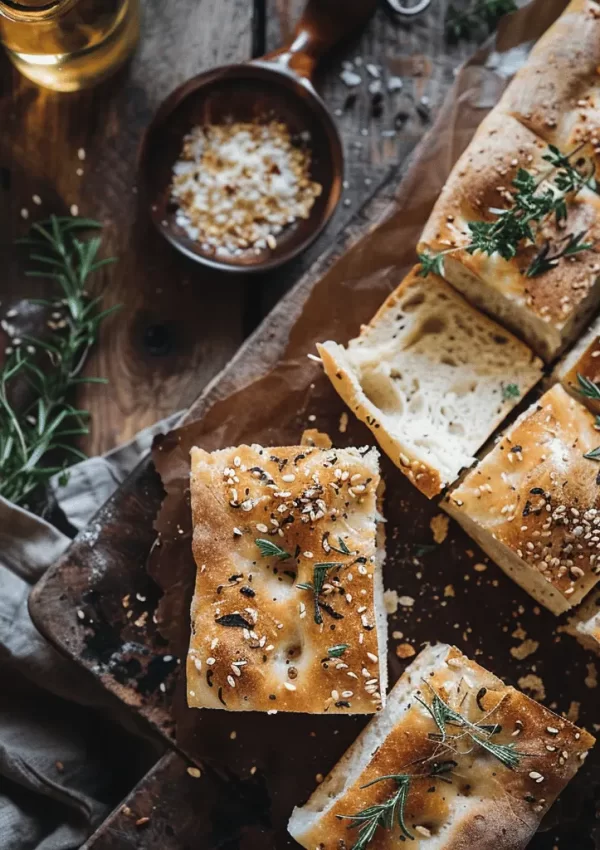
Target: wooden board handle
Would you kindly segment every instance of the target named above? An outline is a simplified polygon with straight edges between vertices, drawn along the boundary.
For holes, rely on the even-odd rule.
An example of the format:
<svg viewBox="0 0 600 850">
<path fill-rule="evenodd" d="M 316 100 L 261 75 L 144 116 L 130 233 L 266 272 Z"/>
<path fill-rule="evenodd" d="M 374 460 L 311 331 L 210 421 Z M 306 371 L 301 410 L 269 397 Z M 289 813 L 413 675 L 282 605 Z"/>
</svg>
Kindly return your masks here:
<svg viewBox="0 0 600 850">
<path fill-rule="evenodd" d="M 377 0 L 308 0 L 304 12 L 291 37 L 285 45 L 263 57 L 263 61 L 273 61 L 283 65 L 301 77 L 310 79 L 318 62 L 332 47 L 366 24 L 376 8 Z"/>
</svg>

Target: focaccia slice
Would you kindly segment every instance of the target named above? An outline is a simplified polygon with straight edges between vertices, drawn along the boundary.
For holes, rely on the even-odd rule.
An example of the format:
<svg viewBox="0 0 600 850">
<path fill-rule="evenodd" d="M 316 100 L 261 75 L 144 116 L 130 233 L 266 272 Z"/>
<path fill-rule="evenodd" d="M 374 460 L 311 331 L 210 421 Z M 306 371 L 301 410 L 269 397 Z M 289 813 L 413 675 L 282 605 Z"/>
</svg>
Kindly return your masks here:
<svg viewBox="0 0 600 850">
<path fill-rule="evenodd" d="M 233 710 L 282 711 L 359 714 L 376 712 L 384 704 L 387 684 L 386 649 L 387 634 L 381 569 L 385 553 L 378 503 L 380 479 L 377 450 L 368 448 L 326 449 L 304 446 L 268 448 L 244 445 L 210 453 L 194 447 L 191 453 L 191 500 L 193 524 L 193 552 L 198 571 L 191 611 L 192 632 L 187 662 L 187 697 L 189 706 Z"/>
<path fill-rule="evenodd" d="M 600 656 L 600 591 L 593 591 L 576 611 L 565 626 L 564 631 L 576 638 L 584 648 L 593 651 Z"/>
<path fill-rule="evenodd" d="M 305 805 L 294 810 L 288 827 L 291 834 L 306 850 L 336 850 L 354 847 L 367 829 L 372 829 L 369 842 L 360 845 L 385 850 L 407 846 L 432 850 L 521 850 L 528 844 L 546 811 L 579 768 L 595 738 L 503 682 L 451 646 L 437 645 L 421 652 L 390 692 L 385 710 L 371 721 Z M 374 807 L 385 805 L 390 821 L 373 825 Z"/>
<path fill-rule="evenodd" d="M 465 529 L 497 564 L 535 599 L 558 615 L 580 602 L 600 579 L 600 494 L 598 461 L 584 457 L 600 445 L 600 433 L 594 428 L 594 418 L 586 408 L 567 394 L 560 384 L 556 384 L 516 420 L 497 444 L 448 496 L 443 506 Z"/>
<path fill-rule="evenodd" d="M 563 357 L 556 366 L 552 376 L 554 380 L 560 381 L 565 390 L 576 399 L 587 406 L 589 410 L 597 415 L 600 415 L 600 318 L 598 318 L 580 339 L 570 352 Z M 587 383 L 598 384 L 598 391 Z M 577 376 L 583 377 L 583 383 Z"/>
<path fill-rule="evenodd" d="M 420 491 L 431 498 L 456 479 L 461 469 L 473 463 L 475 452 L 540 377 L 542 364 L 525 344 L 472 307 L 444 281 L 435 275 L 420 277 L 416 266 L 388 298 L 368 325 L 362 327 L 360 336 L 344 347 L 330 340 L 318 346 L 325 370 L 334 387 L 358 418 L 367 424 L 383 450 Z"/>
<path fill-rule="evenodd" d="M 425 226 L 418 248 L 419 252 L 438 252 L 453 249 L 443 257 L 444 277 L 473 304 L 493 316 L 527 342 L 546 361 L 552 360 L 584 327 L 600 300 L 600 260 L 597 243 L 600 239 L 600 196 L 586 187 L 568 200 L 565 226 L 557 227 L 554 216 L 544 224 L 536 244 L 521 248 L 511 260 L 477 251 L 471 254 L 466 247 L 472 242 L 468 224 L 496 220 L 496 211 L 512 207 L 512 184 L 520 168 L 524 169 L 540 180 L 551 173 L 550 164 L 543 159 L 548 150 L 546 144 L 514 118 L 495 109 L 483 121 L 469 146 L 454 167 Z M 565 237 L 585 233 L 585 243 L 593 244 L 592 248 L 559 260 L 554 268 L 532 277 L 526 275 L 531 262 L 545 244 L 564 245 Z"/>
<path fill-rule="evenodd" d="M 553 144 L 566 154 L 576 151 L 593 162 L 597 179 L 600 179 L 600 4 L 595 0 L 573 0 L 558 19 L 539 40 L 532 50 L 525 65 L 518 71 L 505 92 L 498 106 L 499 110 L 509 113 L 546 142 Z"/>
</svg>

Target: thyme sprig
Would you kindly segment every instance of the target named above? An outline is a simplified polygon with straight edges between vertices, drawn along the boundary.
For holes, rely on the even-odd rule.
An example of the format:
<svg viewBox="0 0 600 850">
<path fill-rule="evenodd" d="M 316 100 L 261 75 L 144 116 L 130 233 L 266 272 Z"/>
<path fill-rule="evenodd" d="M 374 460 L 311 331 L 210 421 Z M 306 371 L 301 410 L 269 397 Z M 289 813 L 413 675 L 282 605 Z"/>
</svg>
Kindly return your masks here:
<svg viewBox="0 0 600 850">
<path fill-rule="evenodd" d="M 563 155 L 554 145 L 548 145 L 548 151 L 542 158 L 550 164 L 550 171 L 537 178 L 525 169 L 519 168 L 512 184 L 515 190 L 512 195 L 512 203 L 507 209 L 491 207 L 489 211 L 496 217 L 491 221 L 477 221 L 467 222 L 470 238 L 469 244 L 451 247 L 438 252 L 425 251 L 418 255 L 421 266 L 419 274 L 424 277 L 431 273 L 444 276 L 444 256 L 460 250 L 464 250 L 473 255 L 477 250 L 490 256 L 497 254 L 507 261 L 516 256 L 520 248 L 526 245 L 535 244 L 544 224 L 553 218 L 558 226 L 563 226 L 568 216 L 567 198 L 578 193 L 585 186 L 595 189 L 596 184 L 593 174 L 572 164 L 571 159 L 581 148 L 576 149 L 568 156 Z M 565 237 L 553 246 L 547 239 L 524 272 L 526 277 L 535 277 L 557 266 L 561 258 L 574 255 L 593 248 L 594 244 L 585 241 L 586 230 Z M 549 178 L 554 172 L 554 179 L 548 183 Z"/>
<path fill-rule="evenodd" d="M 455 41 L 482 33 L 486 34 L 495 28 L 500 18 L 504 15 L 517 10 L 516 0 L 476 0 L 468 5 L 466 9 L 458 10 L 453 3 L 449 5 L 445 23 L 448 40 Z"/>
<path fill-rule="evenodd" d="M 413 777 L 407 774 L 381 776 L 360 787 L 366 788 L 382 781 L 393 780 L 396 784 L 396 789 L 387 799 L 382 802 L 366 808 L 354 815 L 337 815 L 337 819 L 346 819 L 351 821 L 349 828 L 358 828 L 358 837 L 351 850 L 364 850 L 372 840 L 379 827 L 391 831 L 397 821 L 403 836 L 410 839 L 414 838 L 407 828 L 405 821 L 405 806 L 408 794 Z"/>
<path fill-rule="evenodd" d="M 39 266 L 26 274 L 56 281 L 59 287 L 58 295 L 48 300 L 37 299 L 33 302 L 60 314 L 61 320 L 50 325 L 52 332 L 48 339 L 21 336 L 26 348 L 16 344 L 0 369 L 0 495 L 16 504 L 24 504 L 34 491 L 43 488 L 54 474 L 62 472 L 75 461 L 86 456 L 70 442 L 72 437 L 87 434 L 88 412 L 73 405 L 70 400 L 74 388 L 84 383 L 105 383 L 103 378 L 84 378 L 81 374 L 89 352 L 97 337 L 101 321 L 118 307 L 100 310 L 101 297 L 90 298 L 85 290 L 91 274 L 115 259 L 97 259 L 102 238 L 94 236 L 84 241 L 76 237 L 79 231 L 100 229 L 100 223 L 88 219 L 53 216 L 48 220 L 33 224 L 29 237 L 20 241 L 31 248 L 30 258 Z M 28 389 L 27 401 L 18 411 L 13 405 L 16 388 L 23 383 Z"/>
</svg>

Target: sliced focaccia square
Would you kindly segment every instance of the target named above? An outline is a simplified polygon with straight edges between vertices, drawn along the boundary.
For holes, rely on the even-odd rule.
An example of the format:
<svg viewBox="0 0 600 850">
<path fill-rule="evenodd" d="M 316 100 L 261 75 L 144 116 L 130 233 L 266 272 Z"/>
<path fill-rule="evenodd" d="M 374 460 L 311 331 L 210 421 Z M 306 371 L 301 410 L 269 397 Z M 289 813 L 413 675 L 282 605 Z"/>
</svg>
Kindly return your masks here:
<svg viewBox="0 0 600 850">
<path fill-rule="evenodd" d="M 547 145 L 514 118 L 495 108 L 481 124 L 470 145 L 454 167 L 424 229 L 418 249 L 420 253 L 431 256 L 443 252 L 443 276 L 474 304 L 510 328 L 547 361 L 552 360 L 583 328 L 600 299 L 600 258 L 597 244 L 600 237 L 600 197 L 586 186 L 566 198 L 559 224 L 551 213 L 531 229 L 535 244 L 518 239 L 513 257 L 507 260 L 497 251 L 471 250 L 476 228 L 499 220 L 507 210 L 515 209 L 516 179 L 521 186 L 539 182 L 541 191 L 555 192 L 554 179 L 559 170 L 544 159 L 549 153 Z M 570 238 L 589 248 L 552 260 L 568 247 Z"/>
<path fill-rule="evenodd" d="M 194 447 L 191 453 L 191 501 L 193 525 L 193 552 L 198 571 L 191 611 L 191 637 L 187 663 L 187 697 L 189 706 L 232 710 L 287 711 L 314 713 L 373 713 L 384 704 L 387 681 L 386 654 L 386 620 L 381 569 L 384 555 L 383 533 L 378 503 L 380 479 L 377 450 L 368 448 L 326 449 L 304 446 L 270 448 L 244 445 L 210 453 Z"/>
<path fill-rule="evenodd" d="M 558 615 L 579 603 L 600 578 L 600 467 L 594 453 L 600 443 L 600 435 L 594 426 L 594 418 L 587 409 L 567 394 L 560 384 L 556 385 L 516 420 L 497 444 L 448 496 L 443 506 L 465 529 L 494 561 L 536 600 Z"/>
<path fill-rule="evenodd" d="M 568 620 L 568 624 L 564 627 L 564 631 L 576 638 L 584 648 L 591 650 L 600 656 L 600 591 L 594 590 Z"/>
<path fill-rule="evenodd" d="M 548 143 L 554 144 L 565 153 L 576 151 L 594 162 L 596 176 L 600 179 L 600 4 L 595 0 L 573 0 L 558 19 L 539 40 L 530 53 L 527 63 L 517 72 L 501 100 L 498 108 L 510 114 Z"/>
<path fill-rule="evenodd" d="M 407 846 L 437 850 L 522 850 L 532 837 L 546 811 L 579 768 L 594 742 L 593 737 L 503 682 L 453 647 L 438 644 L 421 652 L 390 692 L 385 710 L 371 721 L 306 803 L 293 811 L 288 828 L 293 837 L 307 850 L 370 847 L 385 850 Z"/>
<path fill-rule="evenodd" d="M 368 425 L 382 448 L 405 475 L 430 498 L 456 479 L 461 468 L 473 464 L 475 453 L 514 406 L 541 376 L 541 361 L 533 355 L 530 349 L 505 330 L 473 308 L 436 274 L 421 278 L 416 267 L 387 299 L 370 323 L 345 347 L 330 341 L 318 346 L 325 370 L 334 387 L 358 418 Z"/>
<path fill-rule="evenodd" d="M 600 414 L 600 317 L 592 325 L 572 349 L 559 362 L 555 368 L 552 376 L 554 380 L 560 381 L 565 390 L 596 414 Z"/>
</svg>

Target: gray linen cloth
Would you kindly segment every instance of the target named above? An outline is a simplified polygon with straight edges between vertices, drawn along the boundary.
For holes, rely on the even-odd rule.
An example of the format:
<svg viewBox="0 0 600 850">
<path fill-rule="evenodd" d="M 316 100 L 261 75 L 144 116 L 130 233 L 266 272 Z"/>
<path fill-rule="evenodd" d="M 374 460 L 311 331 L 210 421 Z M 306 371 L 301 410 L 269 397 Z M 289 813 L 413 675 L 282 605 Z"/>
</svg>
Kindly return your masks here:
<svg viewBox="0 0 600 850">
<path fill-rule="evenodd" d="M 58 654 L 37 632 L 28 614 L 27 603 L 30 588 L 69 545 L 71 539 L 39 517 L 0 499 L 0 850 L 70 850 L 80 847 L 92 830 L 119 801 L 158 756 L 157 745 L 124 732 L 122 722 L 135 731 L 134 723 L 89 674 Z M 177 415 L 138 434 L 134 440 L 104 456 L 88 459 L 71 468 L 67 485 L 52 482 L 53 494 L 72 526 L 81 530 L 148 450 L 156 433 L 167 430 L 177 420 Z"/>
</svg>

